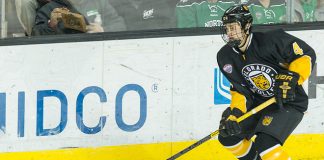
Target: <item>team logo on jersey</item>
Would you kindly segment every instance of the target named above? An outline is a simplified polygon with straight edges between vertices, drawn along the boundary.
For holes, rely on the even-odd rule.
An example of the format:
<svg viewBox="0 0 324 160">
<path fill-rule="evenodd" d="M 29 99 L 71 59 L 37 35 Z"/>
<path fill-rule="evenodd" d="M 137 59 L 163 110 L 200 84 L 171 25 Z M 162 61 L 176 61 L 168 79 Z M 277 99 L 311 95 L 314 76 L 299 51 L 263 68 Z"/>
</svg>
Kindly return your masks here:
<svg viewBox="0 0 324 160">
<path fill-rule="evenodd" d="M 295 54 L 298 55 L 303 55 L 304 53 L 303 54 L 303 49 L 299 47 L 299 46 L 296 41 L 295 43 L 294 41 L 293 45 L 293 49 Z"/>
<path fill-rule="evenodd" d="M 231 64 L 225 64 L 223 68 L 224 71 L 228 73 L 232 73 L 232 68 L 233 68 Z"/>
<path fill-rule="evenodd" d="M 274 78 L 277 73 L 272 67 L 266 65 L 260 64 L 252 64 L 245 66 L 242 70 L 242 75 L 243 75 L 250 86 L 250 88 L 253 92 L 258 94 L 264 97 L 270 97 L 274 95 L 273 92 L 273 87 L 275 82 L 275 78 Z"/>
<path fill-rule="evenodd" d="M 263 120 L 262 121 L 262 125 L 267 126 L 269 126 L 271 123 L 273 119 L 273 117 L 269 116 L 265 116 Z"/>
<path fill-rule="evenodd" d="M 270 87 L 270 83 L 263 73 L 259 73 L 257 74 L 252 76 L 251 79 L 257 87 L 262 89 L 263 90 L 268 90 Z"/>
</svg>

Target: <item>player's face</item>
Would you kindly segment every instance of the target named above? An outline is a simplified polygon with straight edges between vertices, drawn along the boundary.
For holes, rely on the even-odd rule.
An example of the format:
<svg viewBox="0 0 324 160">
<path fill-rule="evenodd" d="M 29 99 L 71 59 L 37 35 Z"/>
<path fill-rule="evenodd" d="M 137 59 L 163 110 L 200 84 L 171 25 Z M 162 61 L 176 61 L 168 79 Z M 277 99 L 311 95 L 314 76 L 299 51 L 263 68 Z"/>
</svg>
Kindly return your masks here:
<svg viewBox="0 0 324 160">
<path fill-rule="evenodd" d="M 239 23 L 238 22 L 235 22 L 231 23 L 225 24 L 226 29 L 226 33 L 228 37 L 229 41 L 238 40 L 242 40 L 243 38 L 243 32 L 241 27 Z"/>
</svg>

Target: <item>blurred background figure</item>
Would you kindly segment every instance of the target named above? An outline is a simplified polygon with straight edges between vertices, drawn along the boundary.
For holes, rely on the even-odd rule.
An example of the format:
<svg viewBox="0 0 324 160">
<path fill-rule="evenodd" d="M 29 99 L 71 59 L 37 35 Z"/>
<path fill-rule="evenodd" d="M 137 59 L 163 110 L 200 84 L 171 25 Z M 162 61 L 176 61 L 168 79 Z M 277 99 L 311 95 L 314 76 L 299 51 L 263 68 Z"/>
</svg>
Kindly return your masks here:
<svg viewBox="0 0 324 160">
<path fill-rule="evenodd" d="M 32 31 L 32 35 L 40 35 L 63 34 L 82 33 L 86 32 L 90 33 L 101 32 L 106 32 L 123 31 L 126 29 L 124 21 L 117 13 L 115 9 L 110 5 L 109 1 L 105 0 L 53 0 L 40 7 L 36 12 L 36 17 L 34 26 Z M 71 18 L 70 22 L 76 24 L 71 24 L 76 26 L 79 25 L 79 29 L 73 28 L 67 28 L 67 25 L 63 23 L 63 15 L 67 15 Z M 82 29 L 86 25 L 86 29 Z"/>
<path fill-rule="evenodd" d="M 239 2 L 238 1 L 230 0 L 221 1 L 217 0 L 180 0 L 176 7 L 177 25 L 178 28 L 204 27 L 211 27 L 220 26 L 222 23 L 221 19 L 226 9 L 235 4 Z"/>
<path fill-rule="evenodd" d="M 1 28 L 0 36 L 2 39 L 3 35 L 2 36 L 3 32 L 2 34 L 3 28 L 3 21 L 4 21 L 6 20 L 2 18 L 2 3 L 0 0 L 0 11 L 1 9 L 0 14 L 0 30 Z"/>
<path fill-rule="evenodd" d="M 15 0 L 16 9 L 17 17 L 19 21 L 27 36 L 30 36 L 32 31 L 32 28 L 35 22 L 36 12 L 37 8 L 44 5 L 49 2 L 51 1 L 49 0 Z"/>
<path fill-rule="evenodd" d="M 318 5 L 315 12 L 315 19 L 318 21 L 324 21 L 324 0 L 318 0 Z"/>
<path fill-rule="evenodd" d="M 104 32 L 109 32 L 124 31 L 126 30 L 126 26 L 124 20 L 121 16 L 119 16 L 114 7 L 111 5 L 109 0 L 69 0 L 76 9 L 79 12 L 84 16 L 89 23 L 90 27 L 94 25 L 100 25 L 103 29 Z"/>
<path fill-rule="evenodd" d="M 118 14 L 124 18 L 128 31 L 139 30 L 162 29 L 171 28 L 175 28 L 175 4 L 176 0 L 111 0 L 111 3 L 116 10 L 117 10 Z"/>
<path fill-rule="evenodd" d="M 63 34 L 82 33 L 81 31 L 65 28 L 63 22 L 61 21 L 62 17 L 62 13 L 63 11 L 67 12 L 71 12 L 79 14 L 79 13 L 72 5 L 69 0 L 54 0 L 37 9 L 36 14 L 35 22 L 32 31 L 31 35 L 48 35 Z"/>
<path fill-rule="evenodd" d="M 2 32 L 1 36 L 2 38 L 11 37 L 24 36 L 23 31 L 23 29 L 20 24 L 17 17 L 15 6 L 15 1 L 11 0 L 5 0 L 1 1 L 0 0 L 1 7 L 1 11 L 3 15 L 1 15 L 1 34 Z M 20 34 L 22 35 L 19 35 Z"/>
<path fill-rule="evenodd" d="M 116 11 L 107 0 L 54 0 L 42 6 L 37 10 L 36 15 L 35 24 L 33 28 L 32 35 L 39 35 L 62 34 L 83 33 L 86 32 L 90 33 L 101 32 L 106 32 L 123 31 L 126 29 L 124 21 L 117 13 Z M 87 30 L 82 29 L 68 28 L 64 25 L 63 16 L 64 14 L 73 15 L 70 13 L 76 13 L 73 16 L 78 24 L 82 25 L 84 22 Z"/>
<path fill-rule="evenodd" d="M 286 5 L 285 0 L 250 0 L 248 3 L 250 11 L 253 17 L 253 24 L 268 24 L 281 23 L 285 23 L 287 20 L 286 15 Z"/>
<path fill-rule="evenodd" d="M 316 21 L 315 18 L 315 11 L 317 7 L 318 3 L 318 0 L 296 0 L 295 3 L 294 8 L 295 6 L 295 22 L 311 22 Z"/>
</svg>

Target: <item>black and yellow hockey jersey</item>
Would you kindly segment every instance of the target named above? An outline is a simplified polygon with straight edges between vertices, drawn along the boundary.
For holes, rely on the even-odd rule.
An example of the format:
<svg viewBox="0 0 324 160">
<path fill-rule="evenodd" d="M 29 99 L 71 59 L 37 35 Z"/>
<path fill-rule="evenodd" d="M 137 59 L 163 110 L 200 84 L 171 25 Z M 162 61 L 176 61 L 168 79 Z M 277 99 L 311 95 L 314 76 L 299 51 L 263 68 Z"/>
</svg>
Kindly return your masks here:
<svg viewBox="0 0 324 160">
<path fill-rule="evenodd" d="M 217 60 L 219 67 L 222 72 L 231 83 L 231 87 L 230 91 L 232 96 L 231 103 L 231 108 L 235 107 L 240 109 L 241 111 L 246 112 L 250 110 L 257 105 L 255 102 L 262 102 L 274 96 L 275 75 L 285 70 L 290 70 L 299 74 L 300 76 L 296 90 L 296 96 L 295 100 L 287 103 L 294 106 L 302 112 L 307 110 L 308 102 L 308 97 L 301 85 L 310 75 L 316 60 L 316 56 L 314 50 L 307 44 L 303 41 L 289 34 L 282 30 L 276 30 L 264 33 L 256 32 L 251 34 L 248 47 L 244 53 L 237 49 L 226 45 L 220 49 L 217 55 Z"/>
</svg>

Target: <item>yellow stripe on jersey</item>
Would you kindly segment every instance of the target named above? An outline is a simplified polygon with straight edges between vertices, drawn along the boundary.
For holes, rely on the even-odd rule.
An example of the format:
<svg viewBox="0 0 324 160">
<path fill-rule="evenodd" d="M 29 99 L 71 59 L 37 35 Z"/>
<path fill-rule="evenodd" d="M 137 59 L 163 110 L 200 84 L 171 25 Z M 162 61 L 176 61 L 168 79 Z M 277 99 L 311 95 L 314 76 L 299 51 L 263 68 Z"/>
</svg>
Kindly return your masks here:
<svg viewBox="0 0 324 160">
<path fill-rule="evenodd" d="M 301 76 L 300 77 L 298 81 L 299 86 L 300 85 L 302 85 L 305 80 L 310 76 L 312 67 L 311 59 L 312 58 L 306 55 L 297 59 L 290 63 L 289 68 L 289 70 L 297 73 Z"/>
<path fill-rule="evenodd" d="M 235 154 L 235 157 L 240 158 L 246 156 L 250 150 L 252 146 L 253 142 L 251 140 L 247 140 L 245 139 L 241 141 L 237 144 L 232 146 L 225 146 L 225 148 L 229 150 L 234 156 Z"/>
<path fill-rule="evenodd" d="M 230 107 L 233 111 L 233 108 L 237 108 L 241 110 L 244 113 L 248 112 L 247 111 L 246 104 L 246 100 L 245 96 L 235 91 L 230 91 L 231 97 L 232 95 Z"/>
<path fill-rule="evenodd" d="M 277 145 L 273 147 L 268 149 L 269 150 L 263 151 L 260 155 L 262 160 L 291 160 L 291 159 L 288 154 L 284 151 L 283 150 L 281 146 L 281 145 L 277 144 L 279 145 Z"/>
</svg>

